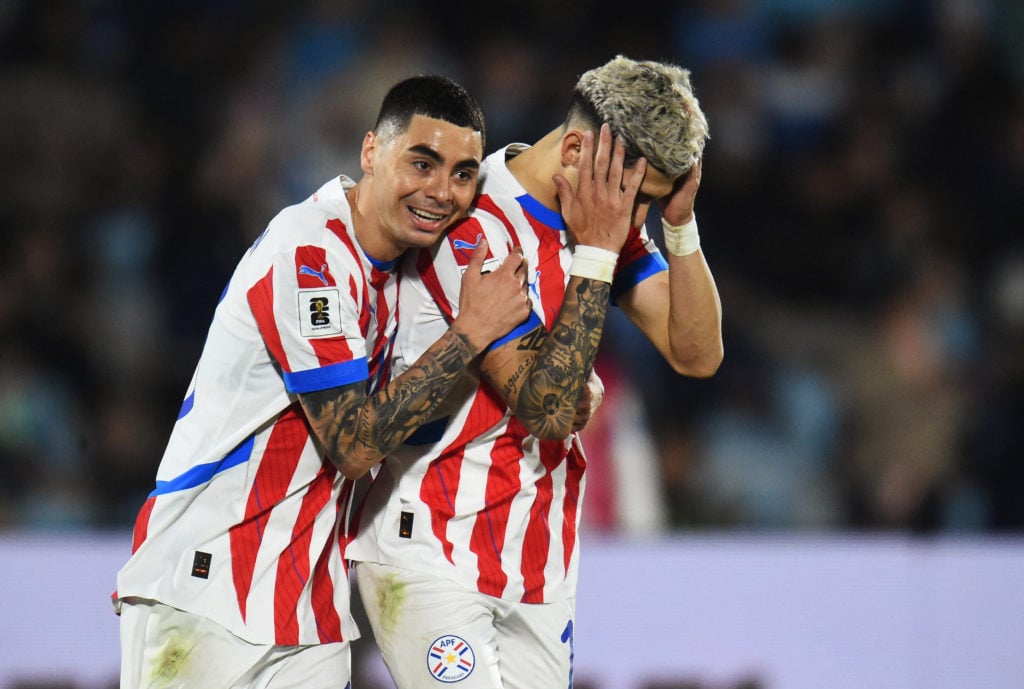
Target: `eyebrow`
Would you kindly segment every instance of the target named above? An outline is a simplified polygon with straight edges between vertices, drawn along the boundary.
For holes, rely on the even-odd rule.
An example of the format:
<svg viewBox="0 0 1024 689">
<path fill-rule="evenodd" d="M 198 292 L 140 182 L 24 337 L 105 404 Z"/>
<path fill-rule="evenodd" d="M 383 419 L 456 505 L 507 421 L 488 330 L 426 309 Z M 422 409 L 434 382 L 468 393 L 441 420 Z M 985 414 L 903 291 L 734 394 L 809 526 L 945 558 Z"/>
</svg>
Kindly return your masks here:
<svg viewBox="0 0 1024 689">
<path fill-rule="evenodd" d="M 443 157 L 434 149 L 423 144 L 418 144 L 410 147 L 408 151 L 428 157 L 440 164 L 445 162 Z M 479 169 L 480 164 L 477 160 L 470 158 L 459 162 L 455 167 L 462 168 Z"/>
</svg>

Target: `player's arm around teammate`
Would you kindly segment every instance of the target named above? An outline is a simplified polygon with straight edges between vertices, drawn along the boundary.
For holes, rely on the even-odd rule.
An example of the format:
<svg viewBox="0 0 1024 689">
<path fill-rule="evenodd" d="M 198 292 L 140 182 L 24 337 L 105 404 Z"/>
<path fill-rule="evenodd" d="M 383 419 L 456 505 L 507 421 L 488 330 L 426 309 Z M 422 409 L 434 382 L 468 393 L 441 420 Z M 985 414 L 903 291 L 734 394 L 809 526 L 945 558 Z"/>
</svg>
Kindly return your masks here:
<svg viewBox="0 0 1024 689">
<path fill-rule="evenodd" d="M 526 287 L 525 264 L 521 250 L 514 250 L 498 269 L 488 274 L 480 273 L 488 247 L 483 240 L 473 252 L 469 268 L 463 275 L 459 314 L 444 335 L 429 348 L 411 367 L 380 390 L 368 396 L 363 382 L 301 395 L 300 400 L 312 427 L 331 459 L 348 478 L 355 479 L 363 475 L 429 418 L 466 371 L 467 366 L 493 341 L 524 321 L 530 310 Z"/>
<path fill-rule="evenodd" d="M 501 391 L 509 407 L 532 435 L 545 440 L 560 440 L 567 437 L 583 423 L 582 402 L 587 391 L 603 330 L 610 298 L 611 284 L 619 252 L 628 237 L 635 199 L 646 170 L 644 159 L 628 169 L 624 164 L 624 147 L 613 139 L 610 128 L 606 125 L 601 128 L 595 150 L 594 136 L 590 131 L 583 135 L 579 144 L 577 164 L 579 173 L 575 190 L 565 177 L 556 174 L 555 180 L 567 229 L 574 240 L 574 257 L 558 318 L 547 337 L 537 337 L 537 332 L 530 332 L 487 353 L 481 361 L 481 372 L 496 389 Z"/>
</svg>

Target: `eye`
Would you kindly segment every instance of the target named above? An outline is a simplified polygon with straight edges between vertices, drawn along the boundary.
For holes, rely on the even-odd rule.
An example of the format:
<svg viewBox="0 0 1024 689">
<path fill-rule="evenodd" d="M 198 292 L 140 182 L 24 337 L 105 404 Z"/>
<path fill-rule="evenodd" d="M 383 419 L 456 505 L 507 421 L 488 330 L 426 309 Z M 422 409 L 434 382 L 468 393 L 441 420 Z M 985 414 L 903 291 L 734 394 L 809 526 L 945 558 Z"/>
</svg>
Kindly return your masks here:
<svg viewBox="0 0 1024 689">
<path fill-rule="evenodd" d="M 466 169 L 456 170 L 454 173 L 455 178 L 461 182 L 472 183 L 476 180 L 476 175 L 474 171 Z"/>
<path fill-rule="evenodd" d="M 431 163 L 426 160 L 421 159 L 419 160 L 414 160 L 412 163 L 413 167 L 422 172 L 430 171 L 431 167 Z"/>
</svg>

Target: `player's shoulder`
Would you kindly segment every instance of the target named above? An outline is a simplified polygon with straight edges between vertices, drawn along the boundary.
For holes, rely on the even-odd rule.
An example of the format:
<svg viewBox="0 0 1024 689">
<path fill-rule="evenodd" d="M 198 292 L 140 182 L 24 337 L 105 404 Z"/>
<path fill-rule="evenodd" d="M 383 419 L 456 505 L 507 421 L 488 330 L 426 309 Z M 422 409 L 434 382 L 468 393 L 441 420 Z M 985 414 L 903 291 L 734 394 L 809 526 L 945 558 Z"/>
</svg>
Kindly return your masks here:
<svg viewBox="0 0 1024 689">
<path fill-rule="evenodd" d="M 341 176 L 328 181 L 307 198 L 283 208 L 272 218 L 263 234 L 257 242 L 269 245 L 268 249 L 274 252 L 288 251 L 297 246 L 310 245 L 332 244 L 336 241 L 351 242 L 351 210 L 345 195 L 345 177 Z"/>
</svg>

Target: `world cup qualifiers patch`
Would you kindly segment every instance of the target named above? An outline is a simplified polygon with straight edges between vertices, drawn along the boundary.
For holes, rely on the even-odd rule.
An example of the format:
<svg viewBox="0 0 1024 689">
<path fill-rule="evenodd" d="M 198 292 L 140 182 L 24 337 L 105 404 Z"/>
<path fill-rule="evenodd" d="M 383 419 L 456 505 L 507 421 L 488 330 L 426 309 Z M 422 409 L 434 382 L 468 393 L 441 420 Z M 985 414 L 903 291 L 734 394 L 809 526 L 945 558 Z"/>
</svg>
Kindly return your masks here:
<svg viewBox="0 0 1024 689">
<path fill-rule="evenodd" d="M 302 336 L 309 338 L 332 336 L 341 334 L 340 309 L 340 302 L 339 291 L 334 288 L 313 290 L 299 290 L 298 295 L 299 328 Z"/>
<path fill-rule="evenodd" d="M 437 639 L 431 644 L 427 654 L 427 662 L 428 670 L 435 679 L 445 683 L 453 683 L 464 679 L 470 675 L 475 665 L 475 655 L 469 644 L 462 638 L 452 635 L 445 635 Z"/>
</svg>

